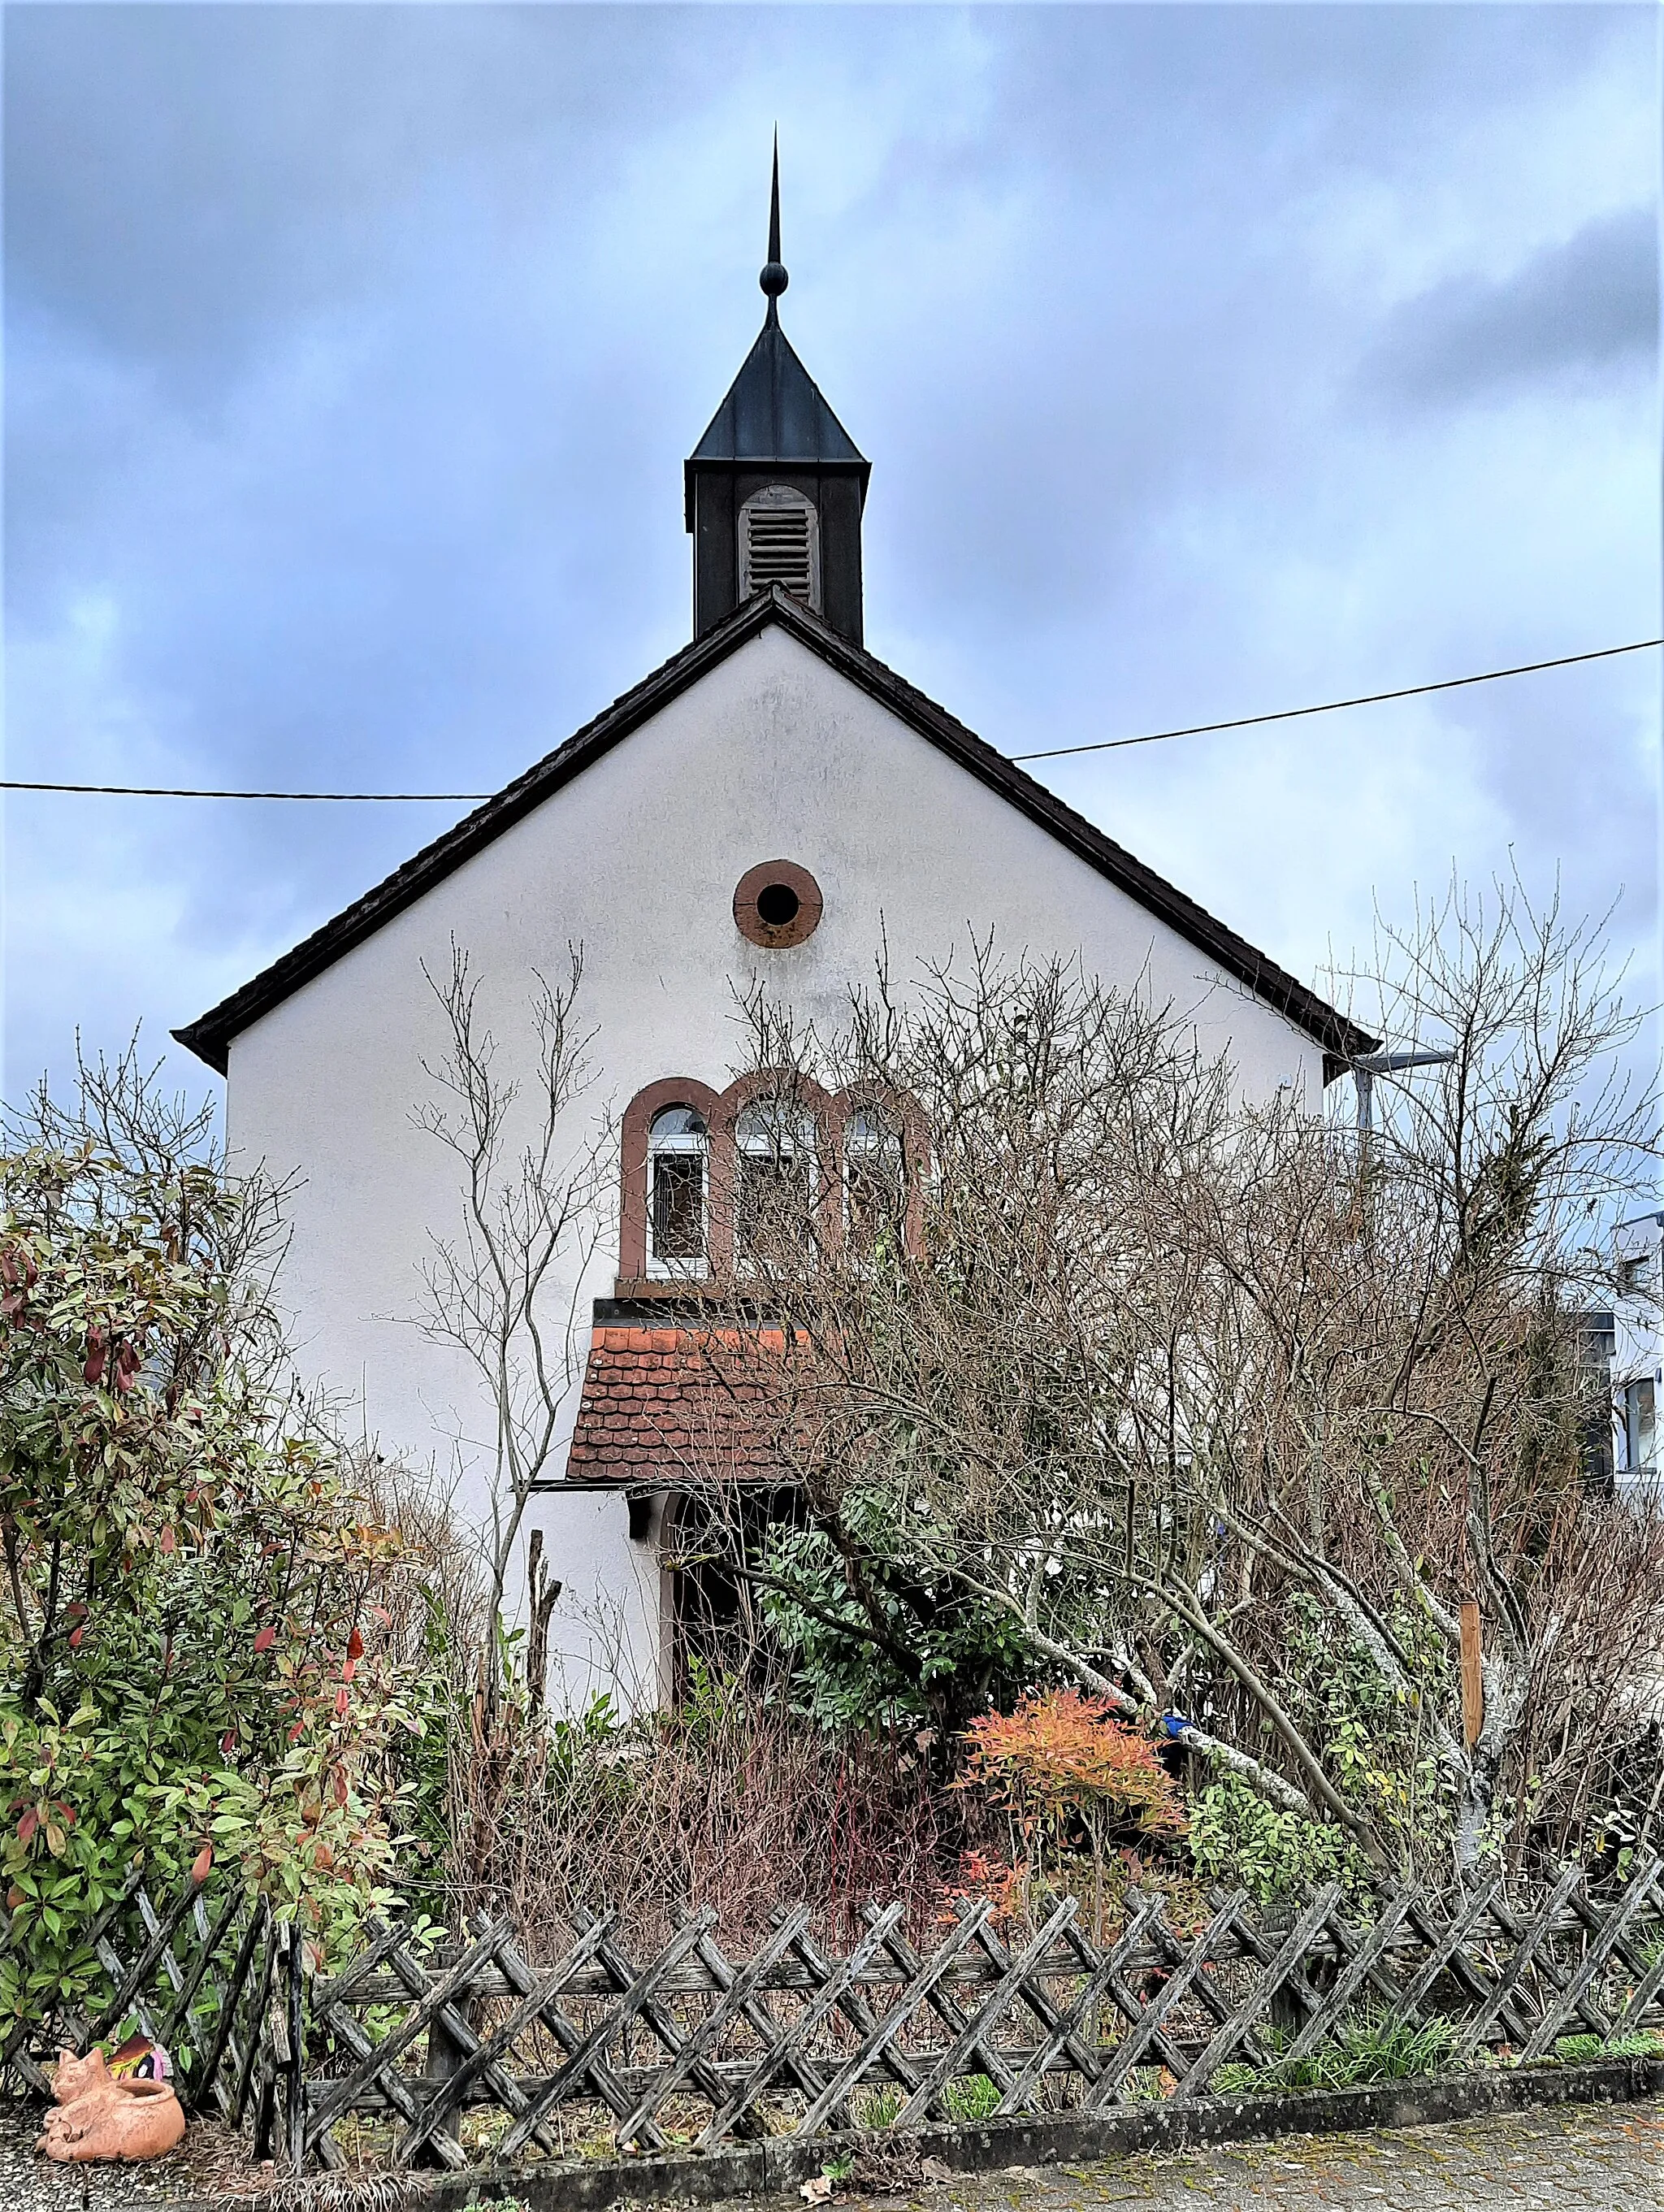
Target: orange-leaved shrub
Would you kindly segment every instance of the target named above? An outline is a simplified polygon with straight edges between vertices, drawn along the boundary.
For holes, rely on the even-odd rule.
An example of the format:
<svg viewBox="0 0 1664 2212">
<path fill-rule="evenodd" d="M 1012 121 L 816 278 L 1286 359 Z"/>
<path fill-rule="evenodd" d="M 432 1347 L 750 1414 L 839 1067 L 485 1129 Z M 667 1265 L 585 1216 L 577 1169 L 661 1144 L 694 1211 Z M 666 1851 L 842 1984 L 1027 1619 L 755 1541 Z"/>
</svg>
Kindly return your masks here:
<svg viewBox="0 0 1664 2212">
<path fill-rule="evenodd" d="M 1025 1694 L 1011 1714 L 987 1713 L 973 1721 L 964 1736 L 970 1748 L 959 1786 L 982 1786 L 1013 1818 L 1031 1847 L 1047 1838 L 1060 1844 L 1076 1819 L 1084 1825 L 1096 1853 L 1108 1828 L 1129 1825 L 1150 1837 L 1178 1838 L 1185 1832 L 1187 1822 L 1180 1792 L 1147 1737 L 1114 1718 L 1108 1699 L 1068 1688 Z"/>
</svg>

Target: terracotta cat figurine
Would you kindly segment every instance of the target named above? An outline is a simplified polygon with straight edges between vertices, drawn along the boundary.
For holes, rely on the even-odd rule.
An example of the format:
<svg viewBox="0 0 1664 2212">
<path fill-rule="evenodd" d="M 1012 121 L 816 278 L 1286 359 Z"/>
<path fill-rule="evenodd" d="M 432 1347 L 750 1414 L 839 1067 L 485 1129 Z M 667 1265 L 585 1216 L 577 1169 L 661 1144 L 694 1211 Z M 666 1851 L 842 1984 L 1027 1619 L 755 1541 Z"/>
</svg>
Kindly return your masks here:
<svg viewBox="0 0 1664 2212">
<path fill-rule="evenodd" d="M 143 2078 L 113 2079 L 102 2051 L 95 2048 L 82 2059 L 62 2049 L 53 2083 L 58 2108 L 50 2114 L 35 2148 L 60 2162 L 151 2160 L 163 2156 L 184 2138 L 185 2116 L 172 2086 L 164 2081 Z"/>
</svg>

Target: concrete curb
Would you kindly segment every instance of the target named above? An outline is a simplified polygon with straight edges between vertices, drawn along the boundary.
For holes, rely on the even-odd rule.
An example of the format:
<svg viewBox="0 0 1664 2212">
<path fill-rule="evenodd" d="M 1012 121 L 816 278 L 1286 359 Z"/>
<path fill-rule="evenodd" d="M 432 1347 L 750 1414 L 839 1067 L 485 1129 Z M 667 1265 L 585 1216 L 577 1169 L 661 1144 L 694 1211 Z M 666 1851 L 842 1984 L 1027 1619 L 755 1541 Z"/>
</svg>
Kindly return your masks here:
<svg viewBox="0 0 1664 2212">
<path fill-rule="evenodd" d="M 1107 2114 L 1081 2113 L 923 2131 L 902 2137 L 887 2130 L 770 2139 L 706 2155 L 659 2155 L 626 2160 L 568 2162 L 423 2177 L 404 2201 L 410 2212 L 456 2212 L 511 2197 L 530 2212 L 593 2212 L 613 2204 L 712 2203 L 726 2198 L 790 2194 L 835 2159 L 869 2151 L 890 2159 L 904 2145 L 959 2173 L 1072 2163 L 1219 2142 L 1418 2126 L 1540 2107 L 1637 2101 L 1664 2094 L 1664 2057 L 1605 2060 L 1578 2066 L 1488 2070 L 1471 2075 L 1263 2096 L 1220 2097 L 1179 2107 L 1157 2105 Z M 248 2212 L 246 2198 L 172 2208 L 173 2212 Z"/>
</svg>

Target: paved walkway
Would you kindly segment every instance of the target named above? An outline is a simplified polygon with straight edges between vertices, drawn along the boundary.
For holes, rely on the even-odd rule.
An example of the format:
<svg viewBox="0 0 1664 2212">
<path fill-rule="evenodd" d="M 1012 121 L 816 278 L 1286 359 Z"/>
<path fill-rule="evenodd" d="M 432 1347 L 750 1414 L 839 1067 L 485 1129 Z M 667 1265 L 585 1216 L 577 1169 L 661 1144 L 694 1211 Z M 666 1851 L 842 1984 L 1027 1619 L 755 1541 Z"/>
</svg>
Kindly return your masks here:
<svg viewBox="0 0 1664 2212">
<path fill-rule="evenodd" d="M 954 2178 L 886 2197 L 836 2188 L 834 2212 L 884 2212 L 884 2208 L 917 2207 L 919 2212 L 1269 2212 L 1274 2208 L 1346 2208 L 1346 2212 L 1521 2212 L 1521 2208 L 1554 2208 L 1554 2212 L 1664 2212 L 1664 2102 L 1646 2105 L 1563 2108 L 1425 2128 L 1230 2146 L 1072 2166 Z M 208 2126 L 192 2130 L 191 2152 L 148 2168 L 64 2168 L 35 2160 L 31 2139 L 39 2118 L 0 2118 L 0 2212 L 161 2212 L 167 2197 L 244 2197 L 271 2185 L 271 2170 L 246 2167 L 236 2140 Z"/>
<path fill-rule="evenodd" d="M 1137 2208 L 1142 2212 L 1270 2212 L 1270 2208 L 1341 2207 L 1363 2212 L 1514 2212 L 1526 2207 L 1565 2208 L 1565 2212 L 1664 2212 L 1664 2103 L 1562 2108 L 1417 2129 L 1227 2146 L 1082 2166 L 955 2179 L 896 2197 L 850 2196 L 841 2187 L 834 2202 L 849 2209 L 915 2204 L 923 2212 L 1098 2212 L 1098 2208 Z"/>
</svg>

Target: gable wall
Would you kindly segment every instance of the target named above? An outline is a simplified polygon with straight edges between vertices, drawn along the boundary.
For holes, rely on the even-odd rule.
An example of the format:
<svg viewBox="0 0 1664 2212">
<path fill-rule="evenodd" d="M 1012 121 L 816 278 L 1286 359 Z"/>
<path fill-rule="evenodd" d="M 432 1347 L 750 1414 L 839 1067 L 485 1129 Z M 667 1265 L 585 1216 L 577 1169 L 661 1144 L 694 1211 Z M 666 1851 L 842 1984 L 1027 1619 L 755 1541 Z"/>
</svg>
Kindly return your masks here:
<svg viewBox="0 0 1664 2212">
<path fill-rule="evenodd" d="M 599 1029 L 593 1104 L 619 1109 L 644 1083 L 677 1074 L 723 1085 L 742 1049 L 732 994 L 758 978 L 806 1017 L 836 1024 L 848 980 L 871 975 L 883 931 L 895 979 L 993 927 L 1005 953 L 1079 952 L 1089 972 L 1148 991 L 1195 1019 L 1205 1048 L 1230 1048 L 1251 1096 L 1291 1081 L 1320 1095 L 1320 1048 L 1140 907 L 780 629 L 770 625 L 544 805 L 233 1042 L 228 1080 L 229 1138 L 244 1158 L 301 1176 L 284 1282 L 308 1369 L 363 1409 L 385 1445 L 462 1472 L 465 1507 L 483 1510 L 475 1439 L 490 1435 L 489 1414 L 456 1362 L 400 1318 L 417 1311 L 426 1226 L 458 1221 L 455 1163 L 410 1123 L 413 1105 L 434 1091 L 422 1063 L 444 1055 L 445 1028 L 421 969 L 448 970 L 452 937 L 470 951 L 504 1072 L 513 1071 L 531 969 L 560 974 L 569 940 L 585 946 L 584 1013 Z M 565 1580 L 556 1638 L 579 1676 L 592 1646 L 580 1614 L 598 1601 L 625 1613 L 619 1626 L 644 1677 L 657 1666 L 657 1577 L 649 1547 L 628 1542 L 622 1498 L 551 1500 L 542 1511 L 556 1573 Z M 826 900 L 820 928 L 800 947 L 766 951 L 742 940 L 731 917 L 733 884 L 753 863 L 781 857 L 810 868 Z M 610 1292 L 616 1244 L 609 1243 L 580 1289 L 583 1299 Z"/>
</svg>

